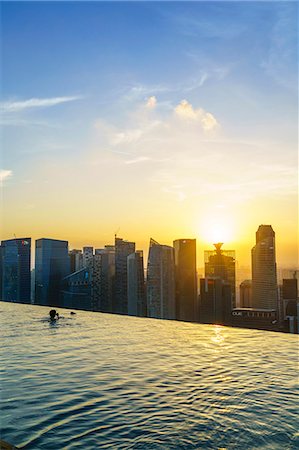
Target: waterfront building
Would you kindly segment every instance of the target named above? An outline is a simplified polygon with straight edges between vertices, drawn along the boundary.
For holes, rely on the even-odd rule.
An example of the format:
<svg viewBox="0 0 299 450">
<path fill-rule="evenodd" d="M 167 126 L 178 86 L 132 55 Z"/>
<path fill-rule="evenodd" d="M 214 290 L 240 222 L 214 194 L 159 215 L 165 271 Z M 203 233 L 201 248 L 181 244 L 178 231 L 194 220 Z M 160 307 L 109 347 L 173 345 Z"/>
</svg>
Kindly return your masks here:
<svg viewBox="0 0 299 450">
<path fill-rule="evenodd" d="M 70 274 L 70 268 L 68 250 L 68 242 L 61 240 L 43 238 L 36 240 L 35 263 L 35 303 L 41 305 L 60 306 L 60 291 L 62 279 Z"/>
<path fill-rule="evenodd" d="M 14 238 L 16 239 L 4 240 L 1 243 L 1 261 L 2 271 L 1 275 L 2 281 L 1 298 L 5 301 L 13 302 L 30 303 L 31 301 L 31 270 L 30 266 L 31 256 L 31 238 Z"/>
<path fill-rule="evenodd" d="M 120 314 L 128 314 L 128 303 L 127 280 L 127 257 L 131 254 L 135 252 L 135 243 L 133 242 L 125 241 L 121 238 L 117 238 L 115 235 L 115 299 L 113 307 L 113 311 Z"/>
<path fill-rule="evenodd" d="M 107 245 L 102 249 L 95 249 L 95 255 L 100 256 L 100 280 L 99 284 L 100 288 L 99 291 L 98 310 L 104 312 L 113 312 L 114 297 L 115 289 L 115 247 L 112 245 Z"/>
<path fill-rule="evenodd" d="M 250 280 L 244 280 L 240 285 L 240 307 L 243 308 L 251 308 L 252 306 L 252 281 Z"/>
<path fill-rule="evenodd" d="M 271 225 L 260 225 L 256 233 L 256 244 L 252 249 L 252 305 L 254 308 L 271 309 L 278 310 L 278 297 L 277 274 L 276 267 L 275 244 L 275 233 L 273 230 Z"/>
<path fill-rule="evenodd" d="M 145 281 L 144 274 L 143 251 L 137 251 L 127 256 L 127 264 L 128 286 L 128 313 L 129 315 L 145 317 L 147 312 L 146 309 Z"/>
<path fill-rule="evenodd" d="M 150 244 L 147 269 L 147 315 L 150 317 L 165 319 L 175 319 L 176 315 L 175 298 L 175 277 L 174 254 L 174 248 L 166 245 L 161 245 L 157 242 L 151 239 Z"/>
<path fill-rule="evenodd" d="M 298 285 L 297 278 L 295 277 L 288 279 L 283 279 L 283 282 L 281 291 L 282 311 L 284 324 L 287 331 L 294 333 L 299 332 L 298 323 Z"/>
<path fill-rule="evenodd" d="M 205 277 L 205 278 L 200 279 L 200 293 L 199 316 L 199 321 L 203 323 L 230 325 L 231 309 L 231 285 L 220 278 Z"/>
<path fill-rule="evenodd" d="M 74 249 L 73 249 L 69 251 L 70 263 L 70 273 L 74 273 L 83 268 L 83 257 L 82 250 Z"/>
<path fill-rule="evenodd" d="M 178 320 L 189 321 L 197 321 L 197 286 L 196 263 L 196 239 L 178 239 L 173 242 L 174 251 L 175 269 L 176 302 L 176 317 Z"/>
<path fill-rule="evenodd" d="M 93 310 L 92 293 L 92 272 L 90 268 L 83 268 L 71 274 L 62 279 L 60 289 L 60 299 L 59 306 L 67 308 L 89 310 Z"/>
<path fill-rule="evenodd" d="M 87 268 L 92 268 L 93 262 L 93 247 L 89 246 L 85 246 L 84 248 L 83 246 L 83 266 L 84 268 L 89 267 Z"/>
<path fill-rule="evenodd" d="M 211 251 L 204 251 L 205 261 L 205 277 L 212 278 L 218 277 L 225 282 L 230 284 L 231 290 L 232 300 L 231 298 L 232 308 L 236 307 L 236 287 L 235 252 L 234 250 L 224 250 L 220 247 L 222 247 L 223 243 L 215 243 L 215 250 Z"/>
<path fill-rule="evenodd" d="M 273 331 L 278 331 L 277 313 L 276 309 L 249 308 L 236 308 L 232 310 L 231 321 L 231 326 L 259 329 Z"/>
</svg>

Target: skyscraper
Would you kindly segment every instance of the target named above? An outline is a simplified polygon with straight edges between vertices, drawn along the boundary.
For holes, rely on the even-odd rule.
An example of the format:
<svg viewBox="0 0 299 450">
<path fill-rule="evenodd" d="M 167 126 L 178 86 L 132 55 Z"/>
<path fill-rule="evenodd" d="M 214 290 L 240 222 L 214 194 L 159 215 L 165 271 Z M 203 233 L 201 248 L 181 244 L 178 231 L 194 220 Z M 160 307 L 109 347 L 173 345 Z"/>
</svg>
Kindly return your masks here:
<svg viewBox="0 0 299 450">
<path fill-rule="evenodd" d="M 107 245 L 102 249 L 95 249 L 95 256 L 100 257 L 100 271 L 99 292 L 99 296 L 97 306 L 98 310 L 104 312 L 113 312 L 113 308 L 115 288 L 115 247 L 111 245 Z"/>
<path fill-rule="evenodd" d="M 128 314 L 128 304 L 127 281 L 127 257 L 131 254 L 135 252 L 135 242 L 124 241 L 123 239 L 115 237 L 115 301 L 113 309 L 115 313 L 124 314 Z"/>
<path fill-rule="evenodd" d="M 84 268 L 89 267 L 87 268 L 92 268 L 93 262 L 93 247 L 89 246 L 85 246 L 84 248 L 83 246 L 83 266 Z"/>
<path fill-rule="evenodd" d="M 207 278 L 200 279 L 200 296 L 199 319 L 201 323 L 224 324 L 228 325 L 230 323 L 231 311 L 231 285 L 218 278 Z"/>
<path fill-rule="evenodd" d="M 127 257 L 128 288 L 128 315 L 140 316 L 145 317 L 146 315 L 146 305 L 145 284 L 144 275 L 143 252 L 141 251 L 136 251 Z"/>
<path fill-rule="evenodd" d="M 41 305 L 47 305 L 60 306 L 60 300 L 59 296 L 62 279 L 70 274 L 70 268 L 68 250 L 68 241 L 41 238 L 36 241 L 35 266 L 35 303 Z"/>
<path fill-rule="evenodd" d="M 21 238 L 17 239 L 6 240 L 1 242 L 2 264 L 2 289 L 1 296 L 2 300 L 6 301 L 27 303 L 31 302 L 31 270 L 30 266 L 31 252 L 31 238 Z"/>
<path fill-rule="evenodd" d="M 69 251 L 70 263 L 70 273 L 73 273 L 83 268 L 83 257 L 82 250 L 73 249 Z"/>
<path fill-rule="evenodd" d="M 175 261 L 175 273 L 176 295 L 176 318 L 180 320 L 189 321 L 194 321 L 198 318 L 196 317 L 197 309 L 197 287 L 196 264 L 196 239 L 181 239 L 173 241 Z"/>
<path fill-rule="evenodd" d="M 149 253 L 147 269 L 147 313 L 148 317 L 167 319 L 175 319 L 176 315 L 175 300 L 175 280 L 174 257 L 174 248 L 166 245 L 161 245 L 157 242 L 151 239 Z"/>
<path fill-rule="evenodd" d="M 250 280 L 244 280 L 240 285 L 240 307 L 243 308 L 248 308 L 252 307 L 252 281 Z"/>
<path fill-rule="evenodd" d="M 277 275 L 276 268 L 275 245 L 275 233 L 273 230 L 271 225 L 260 225 L 256 233 L 256 244 L 252 249 L 252 304 L 253 308 L 277 309 L 278 305 L 278 298 Z"/>
<path fill-rule="evenodd" d="M 231 288 L 232 302 L 232 308 L 236 307 L 236 290 L 235 283 L 236 285 L 235 266 L 235 251 L 231 250 L 224 250 L 220 247 L 222 247 L 223 243 L 215 243 L 215 251 L 205 251 L 205 277 L 209 277 L 214 278 L 216 277 L 221 279 L 225 282 L 230 284 Z"/>
</svg>

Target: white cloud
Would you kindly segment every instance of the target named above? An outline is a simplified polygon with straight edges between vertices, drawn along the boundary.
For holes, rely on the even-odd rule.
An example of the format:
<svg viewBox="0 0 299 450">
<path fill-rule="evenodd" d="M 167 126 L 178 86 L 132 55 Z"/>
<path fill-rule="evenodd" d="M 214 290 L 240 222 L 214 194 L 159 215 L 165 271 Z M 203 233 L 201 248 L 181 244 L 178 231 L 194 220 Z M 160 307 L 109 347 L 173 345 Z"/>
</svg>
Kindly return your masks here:
<svg viewBox="0 0 299 450">
<path fill-rule="evenodd" d="M 125 161 L 125 164 L 129 165 L 143 162 L 148 161 L 152 158 L 145 156 L 139 156 L 141 157 L 137 157 L 133 159 Z"/>
<path fill-rule="evenodd" d="M 148 98 L 146 103 L 146 107 L 150 109 L 154 109 L 157 103 L 157 100 L 155 96 L 152 96 Z"/>
<path fill-rule="evenodd" d="M 198 121 L 200 123 L 204 130 L 211 130 L 216 127 L 218 123 L 215 117 L 211 113 L 207 112 L 201 108 L 194 109 L 191 103 L 186 100 L 182 100 L 179 105 L 177 105 L 175 109 L 175 113 L 181 118 L 194 121 Z"/>
<path fill-rule="evenodd" d="M 70 97 L 65 97 L 43 98 L 32 98 L 27 100 L 19 101 L 9 101 L 0 103 L 0 108 L 3 112 L 12 113 L 18 112 L 34 108 L 45 107 L 49 107 L 64 103 L 81 99 L 83 97 L 75 96 L 68 96 Z"/>
<path fill-rule="evenodd" d="M 2 170 L 4 169 L 0 170 L 0 181 L 1 183 L 12 176 L 12 171 L 10 170 Z"/>
</svg>

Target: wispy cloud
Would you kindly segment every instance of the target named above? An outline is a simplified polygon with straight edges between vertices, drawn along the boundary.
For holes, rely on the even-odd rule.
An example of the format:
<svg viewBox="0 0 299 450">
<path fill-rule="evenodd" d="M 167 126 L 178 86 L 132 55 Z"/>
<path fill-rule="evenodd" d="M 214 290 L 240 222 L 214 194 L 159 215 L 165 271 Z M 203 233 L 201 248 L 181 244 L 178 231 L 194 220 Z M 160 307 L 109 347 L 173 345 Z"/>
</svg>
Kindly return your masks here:
<svg viewBox="0 0 299 450">
<path fill-rule="evenodd" d="M 151 160 L 152 159 L 146 156 L 142 156 L 129 160 L 125 161 L 125 164 L 129 165 L 133 164 L 140 163 Z"/>
<path fill-rule="evenodd" d="M 196 121 L 201 124 L 204 130 L 211 130 L 218 125 L 216 118 L 210 113 L 205 111 L 201 108 L 194 109 L 191 103 L 186 100 L 182 100 L 179 105 L 177 105 L 175 109 L 175 113 L 181 118 L 189 120 Z"/>
<path fill-rule="evenodd" d="M 12 176 L 12 171 L 10 170 L 6 170 L 2 169 L 1 171 L 0 169 L 0 182 L 1 184 L 6 180 Z"/>
<path fill-rule="evenodd" d="M 15 101 L 13 100 L 0 103 L 0 111 L 8 113 L 13 113 L 20 112 L 25 110 L 37 108 L 50 107 L 58 105 L 64 103 L 78 100 L 83 98 L 80 96 L 70 96 L 66 97 L 42 98 L 33 98 L 25 100 L 19 101 Z"/>
</svg>

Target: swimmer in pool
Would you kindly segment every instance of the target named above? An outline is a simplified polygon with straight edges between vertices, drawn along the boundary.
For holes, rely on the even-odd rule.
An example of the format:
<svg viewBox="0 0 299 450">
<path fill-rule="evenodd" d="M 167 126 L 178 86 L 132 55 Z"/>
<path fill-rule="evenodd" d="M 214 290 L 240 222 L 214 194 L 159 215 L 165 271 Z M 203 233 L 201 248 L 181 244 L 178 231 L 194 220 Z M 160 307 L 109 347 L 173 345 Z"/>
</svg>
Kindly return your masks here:
<svg viewBox="0 0 299 450">
<path fill-rule="evenodd" d="M 59 315 L 57 311 L 55 309 L 51 309 L 53 310 L 50 310 L 49 314 L 50 316 L 50 320 L 53 321 L 57 320 L 59 319 Z"/>
</svg>

